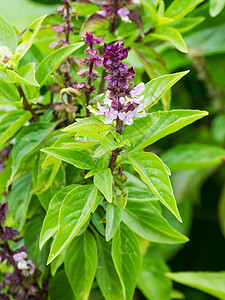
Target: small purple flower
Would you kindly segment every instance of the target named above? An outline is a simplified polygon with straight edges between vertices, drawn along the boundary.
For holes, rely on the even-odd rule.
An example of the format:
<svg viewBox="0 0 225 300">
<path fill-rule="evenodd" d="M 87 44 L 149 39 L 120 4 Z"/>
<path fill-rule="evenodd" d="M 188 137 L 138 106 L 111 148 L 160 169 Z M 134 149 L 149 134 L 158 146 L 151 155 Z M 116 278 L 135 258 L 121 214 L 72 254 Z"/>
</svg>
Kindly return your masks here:
<svg viewBox="0 0 225 300">
<path fill-rule="evenodd" d="M 93 36 L 93 31 L 89 32 L 91 33 L 86 32 L 85 37 L 81 37 L 84 39 L 85 39 L 85 44 L 88 46 L 92 47 L 93 45 L 100 44 L 103 42 L 104 38 L 104 35 L 103 37 L 99 37 L 99 38 Z"/>
<path fill-rule="evenodd" d="M 129 10 L 125 8 L 122 8 L 118 10 L 117 13 L 120 17 L 121 17 L 122 21 L 126 23 L 131 22 L 128 16 L 130 13 L 130 11 Z"/>
<path fill-rule="evenodd" d="M 65 28 L 65 24 L 60 24 L 60 25 L 53 27 L 52 31 L 53 30 L 55 32 L 59 33 L 63 32 Z"/>
<path fill-rule="evenodd" d="M 20 233 L 16 230 L 10 227 L 6 226 L 5 229 L 4 233 L 2 235 L 2 240 L 5 241 L 14 240 L 12 239 Z"/>
</svg>

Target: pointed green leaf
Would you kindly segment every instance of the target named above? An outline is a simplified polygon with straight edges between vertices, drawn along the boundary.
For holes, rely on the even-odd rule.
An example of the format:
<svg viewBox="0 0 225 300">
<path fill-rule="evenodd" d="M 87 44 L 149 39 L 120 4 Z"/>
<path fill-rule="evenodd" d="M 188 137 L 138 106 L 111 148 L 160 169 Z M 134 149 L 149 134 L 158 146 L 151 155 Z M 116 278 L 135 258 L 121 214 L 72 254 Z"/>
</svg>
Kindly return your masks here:
<svg viewBox="0 0 225 300">
<path fill-rule="evenodd" d="M 54 277 L 60 267 L 64 262 L 65 261 L 66 251 L 68 249 L 66 249 L 63 251 L 52 261 L 51 266 L 51 273 L 53 277 Z"/>
<path fill-rule="evenodd" d="M 169 273 L 165 274 L 171 279 L 179 283 L 198 289 L 220 299 L 225 299 L 225 284 L 224 286 L 225 278 L 225 272 L 180 272 L 176 273 Z"/>
<path fill-rule="evenodd" d="M 98 266 L 96 276 L 97 282 L 105 300 L 125 300 L 123 293 L 123 291 L 120 280 L 118 276 L 112 259 L 111 252 L 111 247 L 110 243 L 107 243 L 102 237 L 98 236 L 97 240 L 98 256 Z"/>
<path fill-rule="evenodd" d="M 48 239 L 51 238 L 54 233 L 58 230 L 59 226 L 59 212 L 62 205 L 64 199 L 70 191 L 71 192 L 74 188 L 78 187 L 75 185 L 71 185 L 66 187 L 61 190 L 54 196 L 49 204 L 49 207 L 43 223 L 43 224 L 40 237 L 40 242 L 39 244 L 41 249 Z"/>
<path fill-rule="evenodd" d="M 12 179 L 19 167 L 21 162 L 26 156 L 31 155 L 31 152 L 37 150 L 41 143 L 51 132 L 54 128 L 56 124 L 48 123 L 50 124 L 44 123 L 39 123 L 33 123 L 23 128 L 19 133 L 16 138 L 15 144 L 12 151 L 13 166 L 12 171 Z"/>
<path fill-rule="evenodd" d="M 154 204 L 150 201 L 128 201 L 127 205 L 123 213 L 123 222 L 133 231 L 140 236 L 147 240 L 158 243 L 171 244 L 184 243 L 188 241 L 186 237 L 174 229 L 164 218 Z"/>
<path fill-rule="evenodd" d="M 94 176 L 94 183 L 96 186 L 102 193 L 108 202 L 112 203 L 112 177 L 111 170 L 108 168 L 102 171 L 101 171 Z"/>
<path fill-rule="evenodd" d="M 217 16 L 223 9 L 225 5 L 225 0 L 210 0 L 210 15 L 213 17 Z"/>
<path fill-rule="evenodd" d="M 10 212 L 12 213 L 13 218 L 19 225 L 19 229 L 21 229 L 26 221 L 26 217 L 28 209 L 32 195 L 31 193 L 32 185 L 32 180 L 31 173 L 29 173 L 16 180 L 12 185 L 12 186 L 11 190 L 9 194 L 9 200 L 8 198 Z"/>
<path fill-rule="evenodd" d="M 75 300 L 72 289 L 69 283 L 66 275 L 64 271 L 60 271 L 52 278 L 51 278 L 49 286 L 49 294 L 51 298 L 51 300 L 65 299 L 70 300 Z"/>
<path fill-rule="evenodd" d="M 132 145 L 127 149 L 132 152 L 140 150 L 152 144 L 162 138 L 172 133 L 173 133 L 197 120 L 202 118 L 208 115 L 208 112 L 204 111 L 194 110 L 172 110 L 168 112 L 157 112 L 151 113 L 145 117 L 135 120 L 133 124 L 126 127 L 124 134 L 124 138 L 128 138 Z"/>
<path fill-rule="evenodd" d="M 104 124 L 103 122 L 96 118 L 92 117 L 88 117 L 88 118 L 79 119 L 78 118 L 76 122 L 70 125 L 63 129 L 61 131 L 68 132 L 82 133 L 83 130 L 87 130 L 87 127 L 89 131 L 96 132 L 103 132 L 108 130 L 112 127 L 111 124 Z"/>
<path fill-rule="evenodd" d="M 97 190 L 94 186 L 90 185 L 83 185 L 85 186 L 80 186 L 74 189 L 65 197 L 62 205 L 60 210 L 59 221 L 59 229 L 54 240 L 49 256 L 48 260 L 48 264 L 62 252 L 68 245 L 71 241 L 78 233 L 81 228 L 85 223 L 88 219 L 95 205 L 96 200 L 97 196 Z"/>
<path fill-rule="evenodd" d="M 134 292 L 136 285 L 138 275 L 140 270 L 141 264 L 141 255 L 138 243 L 135 234 L 124 224 L 122 222 L 113 238 L 112 247 L 112 256 L 114 264 L 122 285 L 122 289 L 125 300 L 132 300 L 133 298 Z"/>
<path fill-rule="evenodd" d="M 40 151 L 42 151 L 55 157 L 61 160 L 73 165 L 78 168 L 88 170 L 94 169 L 96 167 L 94 162 L 92 158 L 90 156 L 83 152 L 71 149 L 66 149 L 54 147 L 48 147 L 50 148 L 45 148 Z"/>
<path fill-rule="evenodd" d="M 40 86 L 43 86 L 46 81 L 49 77 L 60 64 L 70 55 L 79 48 L 85 44 L 81 42 L 82 43 L 77 43 L 69 45 L 54 51 L 54 52 L 50 54 L 42 60 L 37 69 L 36 76 L 38 83 L 39 81 Z"/>
<path fill-rule="evenodd" d="M 152 80 L 145 85 L 145 89 L 142 95 L 144 95 L 144 99 L 143 103 L 146 107 L 146 109 L 148 109 L 157 103 L 158 101 L 162 96 L 164 94 L 175 84 L 183 77 L 187 74 L 189 73 L 189 71 L 185 71 L 183 72 L 182 72 L 171 74 L 161 76 Z"/>
<path fill-rule="evenodd" d="M 186 15 L 192 11 L 196 7 L 201 3 L 205 1 L 203 0 L 174 0 L 167 9 L 165 15 L 170 18 L 171 18 L 175 21 L 177 21 L 181 19 Z"/>
<path fill-rule="evenodd" d="M 163 260 L 159 258 L 155 257 L 148 257 L 143 260 L 142 266 L 139 277 L 138 278 L 138 286 L 147 299 L 156 300 L 162 299 L 165 300 L 171 300 L 172 286 L 171 280 L 165 276 L 165 272 L 169 272 L 169 268 Z"/>
<path fill-rule="evenodd" d="M 16 34 L 14 30 L 10 24 L 6 22 L 4 18 L 0 17 L 0 33 L 1 31 L 0 40 L 0 46 L 5 46 L 9 48 L 12 52 L 13 54 L 16 49 L 17 45 L 17 38 Z"/>
<path fill-rule="evenodd" d="M 122 219 L 122 212 L 121 208 L 113 204 L 108 204 L 106 211 L 106 241 L 108 241 L 113 238 L 114 235 L 117 230 L 118 226 L 119 226 Z"/>
<path fill-rule="evenodd" d="M 45 15 L 37 19 L 30 25 L 28 27 L 24 33 L 22 39 L 23 42 L 18 46 L 15 53 L 14 58 L 15 63 L 17 64 L 27 52 L 33 44 L 34 40 L 38 33 L 40 28 L 43 21 L 46 17 L 48 15 Z"/>
<path fill-rule="evenodd" d="M 7 76 L 5 80 L 5 82 L 10 83 L 25 84 L 35 86 L 39 86 L 39 85 L 35 78 L 35 63 L 30 63 L 18 69 L 17 72 L 16 72 L 12 70 L 7 70 L 6 72 Z"/>
<path fill-rule="evenodd" d="M 180 221 L 182 221 L 180 216 L 174 196 L 171 184 L 167 170 L 164 164 L 156 154 L 150 153 L 144 152 L 146 153 L 138 153 L 131 156 L 129 154 L 128 158 L 136 171 L 139 173 L 140 177 L 147 185 L 152 192 L 159 198 L 160 202 L 170 210 L 176 217 Z"/>
<path fill-rule="evenodd" d="M 0 150 L 5 147 L 10 140 L 17 132 L 31 117 L 31 116 L 30 112 L 9 112 L 6 116 L 1 119 L 0 132 Z M 5 129 L 2 131 L 4 125 L 5 123 Z"/>
<path fill-rule="evenodd" d="M 175 28 L 169 27 L 165 27 L 163 28 L 158 29 L 151 34 L 151 37 L 157 39 L 168 41 L 172 44 L 180 51 L 187 54 L 188 50 L 184 40 L 179 32 Z"/>
<path fill-rule="evenodd" d="M 97 260 L 98 262 L 97 253 L 97 246 L 94 238 L 92 234 L 87 230 L 83 234 L 78 237 L 74 238 L 67 250 L 64 264 L 66 273 L 74 294 L 76 300 L 88 300 L 92 285 L 94 280 L 97 267 Z"/>
<path fill-rule="evenodd" d="M 163 161 L 167 164 L 170 169 L 174 172 L 182 170 L 191 170 L 195 169 L 208 168 L 219 165 L 223 163 L 222 159 L 225 157 L 225 149 L 215 146 L 208 145 L 202 144 L 188 144 L 186 145 L 179 145 L 175 147 L 164 153 L 161 157 Z"/>
</svg>

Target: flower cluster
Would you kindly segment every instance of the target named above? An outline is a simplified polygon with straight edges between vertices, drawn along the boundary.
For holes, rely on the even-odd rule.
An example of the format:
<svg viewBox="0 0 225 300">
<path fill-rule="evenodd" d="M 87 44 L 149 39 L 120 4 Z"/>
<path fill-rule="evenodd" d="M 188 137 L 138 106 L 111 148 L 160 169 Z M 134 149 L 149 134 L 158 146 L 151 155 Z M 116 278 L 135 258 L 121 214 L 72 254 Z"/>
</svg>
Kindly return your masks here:
<svg viewBox="0 0 225 300">
<path fill-rule="evenodd" d="M 99 14 L 105 17 L 107 17 L 113 20 L 114 19 L 118 16 L 122 19 L 122 21 L 126 23 L 131 22 L 129 16 L 130 12 L 129 9 L 123 7 L 126 5 L 133 3 L 137 3 L 136 1 L 126 0 L 107 0 L 109 1 L 105 1 L 104 5 L 98 5 L 100 6 L 102 10 L 97 12 Z"/>
<path fill-rule="evenodd" d="M 16 230 L 3 224 L 6 219 L 6 214 L 9 212 L 6 203 L 0 204 L 0 241 L 1 239 L 0 248 L 0 262 L 4 262 L 9 268 L 9 270 L 14 269 L 14 272 L 8 272 L 2 275 L 4 279 L 0 284 L 0 290 L 4 289 L 7 293 L 0 293 L 0 299 L 7 300 L 11 299 L 9 295 L 13 297 L 13 299 L 32 299 L 36 300 L 41 299 L 45 299 L 45 292 L 40 289 L 36 280 L 34 277 L 35 267 L 34 263 L 30 260 L 26 260 L 28 254 L 25 252 L 26 246 L 23 246 L 13 251 L 10 246 L 12 242 L 17 243 L 24 237 L 17 238 L 17 236 L 20 233 Z"/>
<path fill-rule="evenodd" d="M 74 29 L 73 25 L 71 22 L 71 15 L 72 13 L 77 14 L 74 12 L 70 12 L 71 6 L 70 7 L 71 0 L 63 0 L 64 5 L 60 5 L 57 10 L 60 12 L 61 16 L 65 21 L 65 23 L 64 24 L 60 24 L 54 27 L 53 26 L 53 31 L 56 33 L 57 37 L 57 41 L 52 42 L 49 46 L 49 48 L 61 47 L 69 44 L 69 35 Z M 65 35 L 65 39 L 62 39 L 63 32 Z"/>
<path fill-rule="evenodd" d="M 104 100 L 104 105 L 97 103 L 98 112 L 90 107 L 90 111 L 97 115 L 104 115 L 106 119 L 105 123 L 111 124 L 113 120 L 119 119 L 129 125 L 133 124 L 133 118 L 136 117 L 140 118 L 146 115 L 142 102 L 144 97 L 139 95 L 143 92 L 145 87 L 143 82 L 135 87 L 132 80 L 135 75 L 134 69 L 121 61 L 127 58 L 128 52 L 127 48 L 125 48 L 123 43 L 118 42 L 114 44 L 105 44 L 103 50 L 104 53 L 103 58 L 104 56 L 103 64 L 106 69 L 107 73 L 112 73 L 104 78 L 108 81 L 108 87 L 106 92 L 106 96 Z"/>
</svg>

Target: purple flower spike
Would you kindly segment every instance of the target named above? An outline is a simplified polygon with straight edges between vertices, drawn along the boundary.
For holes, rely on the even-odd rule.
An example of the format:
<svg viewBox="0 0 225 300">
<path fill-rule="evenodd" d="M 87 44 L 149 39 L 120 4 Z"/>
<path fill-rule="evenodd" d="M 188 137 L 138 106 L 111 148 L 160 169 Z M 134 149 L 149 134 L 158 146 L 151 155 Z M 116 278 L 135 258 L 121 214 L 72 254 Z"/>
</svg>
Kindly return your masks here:
<svg viewBox="0 0 225 300">
<path fill-rule="evenodd" d="M 85 39 L 85 44 L 88 46 L 92 47 L 93 45 L 100 44 L 103 42 L 104 38 L 104 36 L 102 37 L 96 38 L 98 37 L 93 37 L 93 31 L 89 32 L 91 33 L 86 32 L 85 37 L 81 37 L 84 39 Z"/>
<path fill-rule="evenodd" d="M 104 55 L 103 54 L 104 59 L 103 64 L 106 68 L 106 71 L 112 73 L 104 78 L 108 81 L 108 87 L 106 92 L 106 96 L 104 100 L 104 105 L 97 103 L 98 112 L 89 106 L 89 110 L 96 115 L 102 115 L 106 117 L 105 123 L 110 124 L 115 120 L 118 119 L 124 122 L 125 124 L 130 125 L 133 123 L 133 118 L 136 117 L 138 118 L 146 116 L 145 108 L 142 102 L 144 100 L 144 96 L 138 96 L 143 92 L 145 88 L 144 83 L 141 83 L 135 87 L 132 80 L 135 75 L 133 67 L 131 67 L 121 62 L 123 60 L 127 58 L 128 52 L 127 48 L 124 48 L 124 43 L 119 43 L 113 44 L 105 44 L 103 49 Z"/>
</svg>

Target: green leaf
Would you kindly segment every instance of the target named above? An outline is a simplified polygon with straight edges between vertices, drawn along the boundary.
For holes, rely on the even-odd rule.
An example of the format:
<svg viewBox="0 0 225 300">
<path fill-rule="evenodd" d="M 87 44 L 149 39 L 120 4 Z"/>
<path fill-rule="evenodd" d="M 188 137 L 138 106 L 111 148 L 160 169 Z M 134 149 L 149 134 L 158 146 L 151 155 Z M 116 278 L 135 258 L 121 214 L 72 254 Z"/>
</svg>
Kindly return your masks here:
<svg viewBox="0 0 225 300">
<path fill-rule="evenodd" d="M 156 11 L 156 7 L 155 6 L 154 1 L 150 0 L 140 0 L 140 1 L 147 10 L 148 11 L 153 22 L 157 22 L 156 21 L 158 18 Z"/>
<path fill-rule="evenodd" d="M 179 21 L 173 24 L 173 28 L 177 29 L 180 33 L 186 32 L 189 31 L 197 26 L 205 20 L 205 18 L 203 17 L 192 17 L 194 18 L 189 17 L 191 18 L 186 18 Z"/>
<path fill-rule="evenodd" d="M 55 157 L 70 164 L 71 164 L 80 169 L 89 170 L 91 170 L 95 168 L 96 167 L 94 162 L 92 158 L 87 154 L 83 152 L 71 149 L 60 148 L 52 147 L 48 147 L 50 148 L 45 148 L 40 151 L 42 151 Z"/>
<path fill-rule="evenodd" d="M 139 173 L 140 177 L 147 185 L 152 192 L 159 198 L 160 202 L 170 210 L 179 221 L 182 221 L 177 207 L 168 173 L 168 171 L 164 164 L 156 154 L 150 153 L 144 152 L 146 153 L 138 153 L 131 156 L 129 154 L 128 158 L 136 171 Z"/>
<path fill-rule="evenodd" d="M 11 178 L 13 178 L 19 167 L 23 159 L 32 153 L 33 153 L 33 151 L 37 150 L 41 143 L 51 132 L 54 128 L 55 124 L 48 123 L 50 124 L 44 123 L 39 123 L 33 123 L 23 128 L 19 133 L 16 138 L 15 144 L 12 151 L 13 166 L 12 170 L 12 174 Z"/>
<path fill-rule="evenodd" d="M 30 201 L 32 196 L 31 192 L 32 186 L 32 180 L 31 173 L 29 173 L 16 180 L 12 185 L 12 187 L 9 194 L 9 200 L 8 198 L 10 212 L 12 213 L 13 218 L 19 225 L 19 229 L 20 231 L 26 221 L 26 217 Z"/>
<path fill-rule="evenodd" d="M 218 209 L 218 217 L 221 230 L 222 233 L 225 238 L 225 184 L 222 188 L 222 190 L 219 198 Z"/>
<path fill-rule="evenodd" d="M 9 102 L 15 102 L 13 104 L 16 102 L 19 102 L 21 100 L 17 89 L 15 85 L 11 84 L 8 84 L 0 80 L 0 100 L 1 98 L 5 100 L 5 99 Z"/>
<path fill-rule="evenodd" d="M 210 0 L 210 15 L 213 17 L 217 16 L 223 9 L 225 5 L 225 0 Z"/>
<path fill-rule="evenodd" d="M 111 170 L 108 168 L 102 171 L 101 171 L 94 176 L 94 183 L 96 186 L 101 192 L 104 196 L 107 201 L 111 203 L 112 201 L 112 177 Z"/>
<path fill-rule="evenodd" d="M 5 82 L 10 83 L 25 84 L 39 87 L 39 85 L 35 78 L 35 63 L 30 63 L 18 69 L 17 72 L 16 72 L 12 70 L 7 70 L 6 72 L 7 76 L 5 80 Z"/>
<path fill-rule="evenodd" d="M 189 73 L 189 71 L 185 71 L 183 72 L 182 72 L 171 74 L 161 76 L 152 80 L 145 85 L 145 89 L 142 95 L 144 95 L 144 99 L 143 103 L 146 107 L 146 109 L 148 109 L 157 103 L 160 98 L 175 84 L 183 77 L 187 74 Z"/>
<path fill-rule="evenodd" d="M 37 19 L 30 25 L 28 27 L 24 33 L 22 39 L 23 42 L 18 46 L 16 50 L 15 55 L 12 56 L 15 63 L 17 64 L 27 52 L 33 44 L 34 40 L 38 33 L 40 28 L 43 21 L 46 17 L 48 15 L 45 15 Z"/>
<path fill-rule="evenodd" d="M 93 4 L 90 2 L 85 3 L 84 1 L 84 3 L 80 2 L 73 2 L 72 1 L 71 6 L 73 9 L 73 11 L 79 12 L 79 16 L 84 16 L 86 17 L 88 15 L 95 14 L 99 9 L 99 7 L 97 5 Z"/>
<path fill-rule="evenodd" d="M 111 247 L 110 243 L 107 243 L 102 237 L 98 236 L 97 240 L 98 256 L 98 266 L 97 270 L 96 275 L 97 282 L 105 300 L 125 300 L 120 280 L 118 276 L 112 259 L 111 252 Z"/>
<path fill-rule="evenodd" d="M 107 208 L 106 209 L 106 241 L 108 241 L 113 238 L 114 235 L 117 230 L 118 226 L 119 226 L 122 219 L 122 210 L 117 206 L 113 204 L 108 204 Z"/>
<path fill-rule="evenodd" d="M 59 212 L 62 205 L 64 199 L 73 189 L 77 187 L 76 185 L 71 185 L 66 187 L 61 190 L 54 196 L 49 204 L 49 207 L 43 223 L 43 224 L 40 237 L 40 242 L 39 244 L 41 249 L 48 239 L 50 239 L 53 235 L 58 230 L 59 226 Z"/>
<path fill-rule="evenodd" d="M 112 247 L 112 256 L 114 264 L 122 285 L 122 289 L 125 300 L 132 300 L 137 280 L 141 265 L 141 255 L 138 243 L 135 234 L 124 224 L 122 222 L 113 238 Z"/>
<path fill-rule="evenodd" d="M 165 15 L 170 18 L 171 18 L 175 21 L 177 21 L 181 19 L 186 15 L 192 11 L 196 7 L 201 3 L 205 1 L 203 0 L 174 0 L 171 4 L 167 9 Z"/>
<path fill-rule="evenodd" d="M 70 45 L 64 47 L 57 50 L 56 50 L 43 59 L 37 69 L 36 76 L 38 83 L 39 81 L 40 86 L 43 86 L 46 81 L 49 77 L 60 64 L 70 55 L 79 48 L 85 44 L 81 42 L 82 43 L 77 43 Z"/>
<path fill-rule="evenodd" d="M 104 16 L 95 13 L 95 14 L 92 15 L 84 21 L 80 32 L 80 36 L 83 37 L 84 37 L 86 32 L 94 31 L 94 30 L 104 26 L 110 23 L 109 22 Z"/>
<path fill-rule="evenodd" d="M 98 262 L 97 253 L 97 246 L 94 238 L 92 234 L 87 230 L 80 236 L 74 238 L 67 250 L 64 264 L 66 273 L 69 281 L 74 293 L 76 300 L 88 300 L 92 285 L 94 280 L 97 267 L 97 260 Z"/>
<path fill-rule="evenodd" d="M 173 133 L 197 120 L 202 118 L 208 115 L 208 112 L 204 111 L 192 110 L 172 110 L 168 112 L 157 112 L 151 113 L 144 118 L 136 119 L 132 125 L 126 127 L 124 134 L 124 138 L 128 138 L 132 145 L 127 149 L 132 152 L 140 150 L 152 144 L 162 138 L 172 133 Z"/>
<path fill-rule="evenodd" d="M 38 33 L 42 23 L 46 17 L 48 15 L 44 15 L 36 20 L 30 25 L 29 25 L 24 33 L 22 38 L 22 42 L 17 48 L 15 53 L 12 57 L 14 62 L 17 64 L 19 63 L 19 62 L 24 56 L 33 44 L 34 40 Z"/>
<path fill-rule="evenodd" d="M 60 210 L 59 223 L 59 229 L 54 240 L 51 250 L 49 255 L 48 264 L 62 252 L 68 245 L 71 241 L 78 233 L 80 229 L 85 223 L 88 219 L 95 205 L 96 200 L 97 196 L 97 190 L 94 186 L 90 185 L 86 185 L 84 186 L 80 186 L 74 189 L 65 197 L 62 205 Z"/>
<path fill-rule="evenodd" d="M 84 129 L 86 131 L 88 126 L 88 130 L 94 132 L 103 132 L 108 130 L 112 127 L 111 124 L 104 124 L 103 122 L 96 118 L 92 117 L 88 117 L 88 118 L 79 119 L 78 118 L 76 122 L 70 125 L 63 129 L 62 130 L 62 131 L 67 132 L 73 132 L 82 134 Z"/>
<path fill-rule="evenodd" d="M 107 138 L 103 140 L 100 145 L 96 150 L 94 153 L 93 157 L 96 158 L 98 158 L 107 153 L 111 152 L 111 151 L 116 149 L 120 147 L 119 146 L 118 144 L 114 139 L 110 138 Z"/>
<path fill-rule="evenodd" d="M 169 269 L 165 262 L 159 258 L 155 257 L 149 257 L 144 259 L 142 265 L 140 273 L 138 279 L 138 286 L 147 299 L 153 300 L 157 300 L 161 299 L 165 300 L 169 300 L 172 298 L 170 297 L 172 290 L 172 286 L 171 282 L 165 275 L 166 272 L 169 272 Z"/>
<path fill-rule="evenodd" d="M 160 213 L 155 204 L 150 201 L 128 201 L 125 209 L 123 212 L 123 222 L 133 231 L 137 234 L 145 239 L 153 242 L 167 244 L 171 244 L 184 243 L 188 241 L 188 238 L 183 235 L 174 229 L 164 218 Z"/>
<path fill-rule="evenodd" d="M 218 298 L 219 299 L 225 299 L 225 284 L 224 286 L 225 278 L 225 272 L 180 272 L 176 273 L 167 273 L 166 276 L 175 281 L 182 284 L 198 289 L 209 294 Z"/>
<path fill-rule="evenodd" d="M 51 266 L 51 273 L 53 277 L 54 277 L 60 267 L 64 262 L 66 254 L 66 250 L 68 249 L 66 249 L 63 251 L 52 261 Z"/>
<path fill-rule="evenodd" d="M 51 299 L 52 300 L 64 299 L 71 300 L 75 300 L 72 289 L 69 283 L 66 275 L 64 271 L 60 271 L 52 278 L 51 278 L 49 286 L 49 292 Z"/>
<path fill-rule="evenodd" d="M 225 155 L 225 150 L 222 148 L 214 146 L 202 144 L 188 144 L 186 145 L 179 145 L 175 147 L 164 153 L 161 157 L 164 162 L 168 165 L 172 172 L 183 170 L 191 170 L 195 169 L 208 168 L 222 164 L 222 160 Z"/>
<path fill-rule="evenodd" d="M 1 119 L 0 132 L 0 150 L 5 147 L 10 140 L 17 132 L 31 117 L 31 116 L 30 112 L 24 112 L 14 111 L 8 113 Z"/>
<path fill-rule="evenodd" d="M 179 32 L 175 28 L 169 27 L 165 27 L 163 28 L 158 29 L 152 33 L 151 34 L 151 38 L 153 38 L 168 41 L 172 44 L 180 51 L 187 54 L 188 50 L 184 40 Z"/>
<path fill-rule="evenodd" d="M 12 52 L 13 54 L 16 49 L 17 45 L 17 38 L 16 34 L 14 30 L 10 24 L 6 22 L 4 18 L 0 17 L 0 30 L 1 34 L 0 39 L 0 46 L 5 46 L 9 48 Z"/>
</svg>

